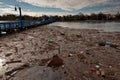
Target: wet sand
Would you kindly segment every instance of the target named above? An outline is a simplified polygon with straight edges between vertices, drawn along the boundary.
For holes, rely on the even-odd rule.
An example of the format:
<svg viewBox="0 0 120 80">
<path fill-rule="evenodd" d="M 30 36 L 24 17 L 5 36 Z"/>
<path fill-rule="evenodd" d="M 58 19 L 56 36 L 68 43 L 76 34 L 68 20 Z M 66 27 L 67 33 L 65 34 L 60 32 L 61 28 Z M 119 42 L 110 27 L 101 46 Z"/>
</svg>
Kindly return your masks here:
<svg viewBox="0 0 120 80">
<path fill-rule="evenodd" d="M 54 55 L 58 56 L 63 60 L 63 64 L 59 66 L 54 68 L 52 66 L 53 71 L 57 71 L 60 75 L 61 79 L 59 80 L 120 80 L 120 32 L 107 32 L 95 30 L 83 29 L 75 29 L 63 28 L 59 26 L 41 26 L 39 27 L 30 29 L 21 32 L 0 37 L 0 53 L 1 59 L 4 59 L 2 67 L 4 67 L 3 74 L 1 71 L 1 80 L 8 80 L 9 77 L 9 80 L 23 80 L 22 78 L 26 79 L 24 80 L 30 80 L 26 78 L 25 78 L 24 74 L 25 70 L 35 66 L 47 66 L 47 63 L 48 65 L 50 59 L 52 59 Z M 104 41 L 109 41 L 113 43 L 118 45 L 117 49 L 108 45 L 104 46 L 100 46 L 99 43 Z M 37 79 L 34 80 L 43 80 L 39 78 Z M 19 75 L 20 76 L 22 77 L 20 79 Z M 21 68 L 20 70 L 17 68 Z M 12 73 L 15 72 L 15 74 Z M 13 74 L 13 76 L 10 75 Z"/>
</svg>

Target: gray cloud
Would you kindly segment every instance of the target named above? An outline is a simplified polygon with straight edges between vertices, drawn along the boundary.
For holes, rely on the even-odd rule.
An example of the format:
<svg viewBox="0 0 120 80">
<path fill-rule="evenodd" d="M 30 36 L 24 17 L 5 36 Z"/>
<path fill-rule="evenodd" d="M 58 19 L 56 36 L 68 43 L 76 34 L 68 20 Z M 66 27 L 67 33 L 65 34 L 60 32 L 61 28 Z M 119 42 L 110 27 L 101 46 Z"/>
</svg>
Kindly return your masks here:
<svg viewBox="0 0 120 80">
<path fill-rule="evenodd" d="M 16 1 L 28 3 L 35 6 L 44 7 L 59 8 L 64 10 L 68 10 L 71 11 L 81 9 L 85 7 L 88 7 L 93 6 L 107 2 L 109 0 L 18 0 Z"/>
<path fill-rule="evenodd" d="M 104 9 L 103 12 L 103 13 L 110 14 L 115 14 L 119 12 L 120 12 L 120 6 L 116 6 L 116 7 Z"/>
</svg>

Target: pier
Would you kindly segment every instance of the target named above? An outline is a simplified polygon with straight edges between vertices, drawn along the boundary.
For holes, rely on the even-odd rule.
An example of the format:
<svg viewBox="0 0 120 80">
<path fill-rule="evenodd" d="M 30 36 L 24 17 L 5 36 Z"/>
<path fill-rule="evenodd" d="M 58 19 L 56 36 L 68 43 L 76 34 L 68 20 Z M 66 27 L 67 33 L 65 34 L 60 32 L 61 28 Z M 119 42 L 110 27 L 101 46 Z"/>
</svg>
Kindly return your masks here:
<svg viewBox="0 0 120 80">
<path fill-rule="evenodd" d="M 20 21 L 16 21 L 2 22 L 0 24 L 0 34 L 4 34 L 9 33 L 16 31 L 25 30 L 30 28 L 39 26 L 47 24 L 54 22 L 53 19 L 43 19 L 45 20 L 37 21 L 22 21 L 22 24 Z"/>
</svg>

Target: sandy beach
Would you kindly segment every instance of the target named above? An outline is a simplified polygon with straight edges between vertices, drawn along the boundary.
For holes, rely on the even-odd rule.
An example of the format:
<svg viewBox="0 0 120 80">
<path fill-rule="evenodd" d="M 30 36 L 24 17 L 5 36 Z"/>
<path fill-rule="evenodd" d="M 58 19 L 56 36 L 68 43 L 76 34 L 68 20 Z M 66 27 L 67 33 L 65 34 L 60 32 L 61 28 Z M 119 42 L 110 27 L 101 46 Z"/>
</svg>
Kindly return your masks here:
<svg viewBox="0 0 120 80">
<path fill-rule="evenodd" d="M 0 38 L 0 57 L 3 64 L 2 64 L 0 68 L 4 70 L 0 72 L 0 80 L 120 80 L 120 32 L 106 32 L 97 30 L 89 29 L 75 29 L 63 28 L 59 26 L 41 26 L 34 28 L 30 29 L 20 32 L 12 34 L 4 35 L 3 34 Z M 52 78 L 46 77 L 52 73 L 50 73 L 47 75 L 39 77 L 39 74 L 38 76 L 40 70 L 36 70 L 41 66 L 43 66 L 47 68 L 50 68 L 50 71 L 53 71 L 51 76 L 50 77 Z M 116 47 L 108 45 L 100 45 L 100 42 L 110 42 L 113 44 L 117 45 Z M 52 56 L 57 56 L 55 61 L 56 64 L 52 63 L 50 64 L 54 57 Z M 57 76 L 57 79 L 51 79 L 55 76 Z M 38 68 L 34 70 L 32 67 L 36 67 L 35 66 Z M 32 73 L 31 71 L 30 73 L 31 69 L 32 68 Z M 43 74 L 47 74 L 47 71 L 46 73 Z"/>
</svg>

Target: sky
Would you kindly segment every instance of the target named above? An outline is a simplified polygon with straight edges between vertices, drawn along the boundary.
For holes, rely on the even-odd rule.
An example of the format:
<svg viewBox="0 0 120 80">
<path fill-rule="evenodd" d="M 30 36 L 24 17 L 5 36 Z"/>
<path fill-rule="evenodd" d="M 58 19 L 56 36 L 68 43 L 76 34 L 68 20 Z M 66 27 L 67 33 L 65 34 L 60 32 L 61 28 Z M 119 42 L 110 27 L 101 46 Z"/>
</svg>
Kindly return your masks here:
<svg viewBox="0 0 120 80">
<path fill-rule="evenodd" d="M 21 7 L 22 11 L 22 14 L 25 15 L 35 16 L 50 15 L 61 15 L 59 16 L 66 15 L 71 15 L 69 14 L 73 15 L 81 13 L 87 14 L 103 12 L 103 13 L 107 13 L 114 14 L 120 12 L 120 0 L 0 0 L 0 15 L 10 14 L 14 14 L 19 15 L 19 11 L 16 11 L 14 10 L 15 6 L 20 7 Z"/>
</svg>

